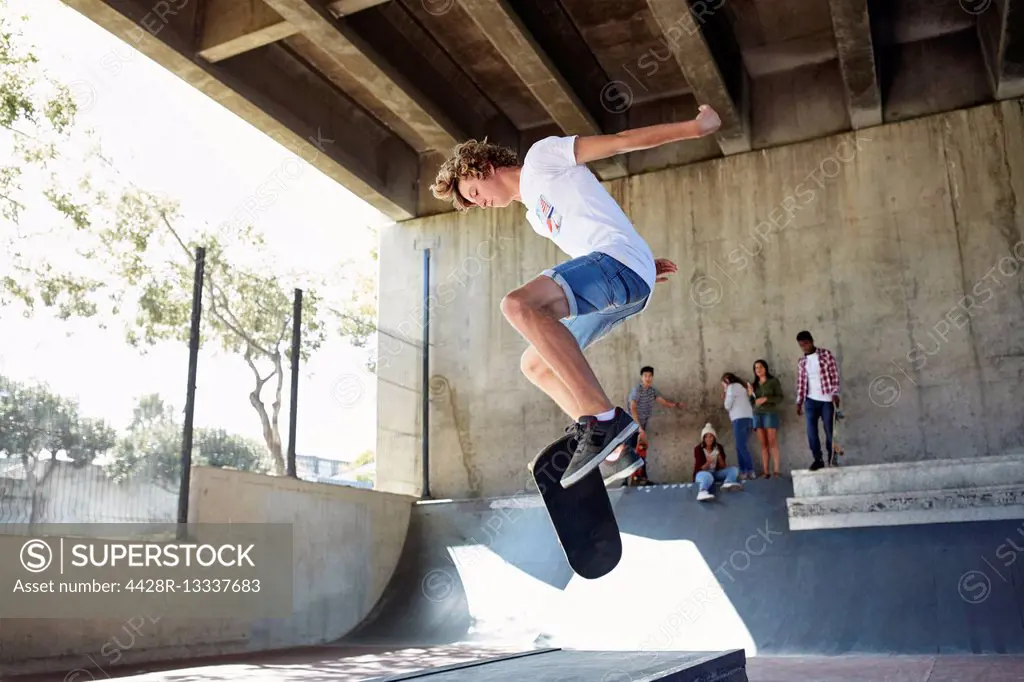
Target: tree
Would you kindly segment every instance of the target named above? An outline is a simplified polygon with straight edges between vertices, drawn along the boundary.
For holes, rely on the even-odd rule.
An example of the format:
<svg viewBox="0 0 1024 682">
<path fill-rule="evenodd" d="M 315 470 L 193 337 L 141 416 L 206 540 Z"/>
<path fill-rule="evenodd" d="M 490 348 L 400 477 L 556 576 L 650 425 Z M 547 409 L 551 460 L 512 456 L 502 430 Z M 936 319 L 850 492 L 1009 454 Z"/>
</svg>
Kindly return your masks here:
<svg viewBox="0 0 1024 682">
<path fill-rule="evenodd" d="M 92 131 L 76 129 L 74 125 L 77 108 L 68 88 L 43 73 L 34 54 L 24 46 L 24 38 L 14 18 L 7 10 L 7 0 L 0 0 L 0 128 L 8 133 L 0 141 L 7 145 L 0 152 L 0 217 L 4 228 L 0 257 L 9 256 L 10 262 L 0 263 L 0 302 L 4 305 L 14 298 L 34 303 L 37 299 L 66 319 L 73 314 L 95 312 L 86 295 L 95 281 L 87 276 L 56 272 L 49 262 L 29 263 L 24 249 L 34 238 L 51 233 L 52 229 L 30 229 L 22 220 L 25 211 L 38 202 L 34 197 L 39 194 L 59 217 L 77 229 L 85 225 L 88 207 L 75 202 L 67 192 L 61 190 L 58 179 L 61 154 L 59 150 L 87 144 Z M 34 281 L 31 290 L 20 280 L 29 277 Z"/>
<path fill-rule="evenodd" d="M 80 469 L 92 463 L 95 459 L 113 448 L 116 442 L 116 431 L 102 420 L 80 416 L 78 403 L 53 393 L 44 385 L 19 383 L 0 375 L 0 451 L 21 464 L 25 474 L 25 484 L 30 500 L 29 523 L 36 523 L 45 506 L 43 487 L 57 469 L 60 455 L 73 468 Z"/>
<path fill-rule="evenodd" d="M 125 336 L 130 344 L 139 348 L 170 340 L 188 344 L 192 309 L 192 281 L 196 248 L 201 245 L 206 249 L 205 263 L 202 337 L 226 352 L 241 357 L 253 373 L 253 387 L 247 398 L 259 418 L 265 443 L 276 475 L 286 474 L 280 422 L 286 361 L 295 361 L 290 356 L 293 302 L 293 288 L 283 275 L 273 271 L 263 237 L 249 226 L 236 235 L 222 236 L 208 230 L 197 230 L 189 238 L 177 224 L 181 219 L 174 205 L 136 188 L 122 195 L 116 213 L 117 219 L 111 226 L 96 228 L 105 246 L 101 257 L 134 293 L 137 313 Z M 300 361 L 305 361 L 325 341 L 326 333 L 318 289 L 327 283 L 318 280 L 319 287 L 306 287 L 303 296 Z M 248 266 L 230 262 L 227 253 L 231 242 L 257 254 L 263 262 Z M 264 388 L 269 382 L 272 392 L 269 410 L 264 397 Z"/>
<path fill-rule="evenodd" d="M 60 318 L 89 317 L 104 327 L 121 320 L 126 340 L 141 351 L 165 340 L 188 344 L 195 252 L 200 245 L 206 249 L 201 340 L 243 360 L 252 372 L 253 382 L 247 397 L 259 421 L 274 474 L 285 474 L 280 419 L 286 362 L 304 361 L 323 344 L 328 325 L 360 347 L 374 330 L 372 306 L 368 302 L 369 284 L 340 266 L 331 281 L 304 273 L 279 272 L 262 236 L 251 225 L 231 230 L 210 229 L 180 215 L 177 202 L 142 189 L 123 177 L 89 131 L 80 130 L 76 122 L 77 109 L 68 89 L 45 74 L 8 15 L 0 15 L 0 127 L 6 130 L 13 164 L 0 168 L 0 211 L 4 218 L 4 252 L 10 262 L 1 264 L 0 306 L 21 308 L 26 317 L 46 308 Z M 293 289 L 304 289 L 300 358 L 290 358 Z M 49 210 L 44 220 L 24 221 L 26 211 L 39 204 L 40 194 Z M 325 305 L 324 293 L 334 293 L 335 305 Z M 41 249 L 39 237 L 47 237 Z"/>
<path fill-rule="evenodd" d="M 149 480 L 169 491 L 177 492 L 180 485 L 183 424 L 177 421 L 174 409 L 154 393 L 138 399 L 133 418 L 124 437 L 119 441 L 110 462 L 106 466 L 107 475 L 117 483 L 137 478 Z M 210 466 L 258 472 L 266 472 L 264 449 L 258 442 L 218 429 L 197 428 L 193 434 L 192 464 L 196 466 Z"/>
<path fill-rule="evenodd" d="M 353 468 L 358 468 L 374 461 L 375 456 L 372 450 L 367 449 L 358 455 L 352 462 Z"/>
<path fill-rule="evenodd" d="M 353 469 L 358 469 L 375 461 L 375 453 L 371 450 L 367 449 L 358 455 L 351 463 Z M 374 476 L 368 474 L 356 474 L 356 481 L 363 482 L 373 483 Z"/>
</svg>

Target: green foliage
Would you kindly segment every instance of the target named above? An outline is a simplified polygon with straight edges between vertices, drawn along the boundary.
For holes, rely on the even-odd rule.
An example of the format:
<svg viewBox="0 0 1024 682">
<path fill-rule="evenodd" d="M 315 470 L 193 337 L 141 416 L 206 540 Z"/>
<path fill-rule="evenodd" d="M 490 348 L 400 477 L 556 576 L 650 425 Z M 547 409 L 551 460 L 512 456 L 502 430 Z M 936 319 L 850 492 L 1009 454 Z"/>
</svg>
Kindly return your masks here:
<svg viewBox="0 0 1024 682">
<path fill-rule="evenodd" d="M 352 466 L 355 468 L 361 467 L 374 461 L 375 455 L 373 451 L 368 449 L 359 454 L 352 462 Z"/>
<path fill-rule="evenodd" d="M 341 333 L 348 338 L 354 346 L 364 348 L 376 330 L 375 318 L 376 312 L 376 302 L 373 290 L 373 283 L 367 278 L 363 277 L 356 282 L 349 300 L 347 308 L 344 312 L 334 311 L 338 319 Z"/>
<path fill-rule="evenodd" d="M 26 47 L 20 24 L 6 9 L 7 2 L 0 2 L 0 127 L 10 132 L 11 146 L 2 157 L 45 168 L 59 157 L 58 148 L 69 139 L 74 126 L 77 107 L 67 87 L 49 77 L 39 69 L 37 57 Z M 0 216 L 17 223 L 25 206 L 24 200 L 20 197 L 23 170 L 19 165 L 0 165 Z M 53 206 L 74 221 L 79 220 L 75 204 L 65 199 L 56 202 Z M 47 199 L 56 198 L 61 194 L 51 187 L 47 191 Z"/>
<path fill-rule="evenodd" d="M 363 347 L 374 332 L 375 296 L 370 278 L 351 275 L 349 265 L 341 262 L 333 280 L 280 271 L 261 234 L 251 226 L 236 230 L 211 230 L 181 216 L 177 202 L 144 190 L 122 176 L 89 131 L 82 131 L 76 121 L 77 108 L 68 88 L 46 75 L 21 33 L 16 19 L 0 13 L 0 140 L 10 144 L 0 160 L 0 313 L 20 309 L 27 318 L 43 310 L 61 319 L 90 318 L 102 327 L 121 324 L 126 341 L 141 352 L 161 342 L 189 342 L 196 247 L 205 247 L 201 343 L 237 357 L 250 368 L 254 380 L 248 398 L 260 423 L 275 474 L 285 473 L 279 421 L 285 370 L 289 362 L 294 288 L 303 289 L 301 360 L 306 360 L 321 347 L 329 330 Z M 158 461 L 132 450 L 141 443 L 126 444 L 125 461 Z M 157 419 L 151 442 L 171 443 Z M 25 211 L 46 207 L 46 217 L 21 220 Z M 347 293 L 335 296 L 329 305 L 323 296 L 343 290 Z M 263 389 L 271 383 L 269 401 Z"/>
<path fill-rule="evenodd" d="M 375 460 L 375 455 L 374 451 L 368 449 L 359 454 L 351 463 L 353 468 L 358 468 L 371 463 Z M 356 481 L 374 483 L 374 476 L 371 474 L 358 474 L 356 477 Z"/>
<path fill-rule="evenodd" d="M 4 234 L 12 263 L 0 281 L 0 304 L 20 303 L 29 316 L 41 305 L 66 320 L 74 316 L 107 318 L 124 313 L 128 316 L 125 332 L 128 342 L 141 347 L 167 340 L 187 341 L 191 312 L 194 254 L 198 245 L 207 248 L 204 305 L 215 314 L 203 316 L 209 327 L 203 333 L 226 351 L 242 355 L 251 350 L 254 358 L 274 359 L 280 339 L 290 334 L 293 289 L 298 278 L 277 272 L 262 236 L 250 225 L 231 235 L 188 224 L 178 210 L 178 203 L 146 191 L 125 180 L 88 131 L 77 129 L 76 106 L 68 88 L 44 74 L 13 17 L 0 14 L 0 126 L 10 131 L 12 164 L 0 167 L 0 210 L 16 227 L 24 207 L 37 204 L 30 193 L 39 186 L 57 221 L 41 234 L 68 237 L 78 257 L 75 265 L 56 269 L 48 258 L 32 260 L 24 247 L 31 236 L 22 231 Z M 339 333 L 362 347 L 375 329 L 372 285 L 366 277 L 357 278 L 342 310 L 325 306 L 320 292 L 330 288 L 328 282 L 304 275 L 303 359 L 322 345 L 329 321 Z M 59 162 L 76 170 L 71 175 L 50 170 Z M 20 181 L 31 175 L 38 181 L 25 190 Z M 67 156 L 63 149 L 80 149 L 84 158 Z M 242 264 L 240 257 L 256 254 L 258 262 Z"/>
<path fill-rule="evenodd" d="M 180 483 L 183 424 L 177 420 L 174 409 L 154 393 L 138 399 L 127 432 L 120 438 L 115 430 L 102 420 L 81 416 L 77 402 L 56 394 L 43 385 L 22 383 L 0 376 L 0 453 L 24 464 L 32 486 L 37 489 L 46 481 L 55 469 L 59 453 L 69 467 L 81 468 L 106 457 L 105 470 L 110 478 L 119 483 L 138 477 L 152 481 L 169 490 L 176 491 Z M 193 433 L 193 465 L 221 467 L 263 473 L 267 471 L 265 449 L 260 443 L 219 429 L 198 428 Z M 41 461 L 49 461 L 41 475 L 37 472 Z"/>
<path fill-rule="evenodd" d="M 45 74 L 24 38 L 19 19 L 6 10 L 7 3 L 0 0 L 0 134 L 0 245 L 7 262 L 0 260 L 4 274 L 0 279 L 0 305 L 21 304 L 27 317 L 40 304 L 53 309 L 60 318 L 95 315 L 99 309 L 96 298 L 102 291 L 102 281 L 75 271 L 55 269 L 46 256 L 31 258 L 33 239 L 54 233 L 52 219 L 76 232 L 87 229 L 94 196 L 76 197 L 68 187 L 89 186 L 89 174 L 79 175 L 80 163 L 68 170 L 69 160 L 61 151 L 79 147 L 91 138 L 91 132 L 76 128 L 77 106 L 68 88 Z M 23 220 L 26 209 L 49 207 L 49 217 L 34 219 L 27 225 Z"/>
<path fill-rule="evenodd" d="M 102 420 L 83 417 L 76 402 L 53 393 L 44 385 L 20 383 L 0 375 L 0 451 L 11 457 L 20 459 L 26 467 L 33 466 L 32 462 L 47 454 L 53 462 L 57 453 L 63 453 L 77 469 L 83 467 L 114 446 L 117 432 Z"/>
<path fill-rule="evenodd" d="M 133 418 L 124 437 L 119 441 L 111 461 L 106 466 L 107 475 L 117 483 L 138 478 L 152 481 L 168 490 L 176 491 L 180 485 L 183 436 L 183 424 L 177 420 L 175 411 L 155 393 L 138 399 Z M 266 448 L 257 442 L 219 429 L 196 428 L 193 433 L 192 462 L 194 466 L 208 466 L 264 473 L 269 469 L 265 463 Z"/>
<path fill-rule="evenodd" d="M 117 436 L 115 430 L 102 420 L 81 416 L 78 403 L 51 392 L 45 385 L 19 383 L 0 375 L 0 450 L 7 458 L 21 463 L 25 471 L 26 481 L 32 494 L 30 522 L 34 522 L 42 505 L 40 490 L 57 468 L 60 454 L 66 461 L 66 465 L 81 469 L 114 447 Z M 40 462 L 46 463 L 40 473 Z"/>
</svg>

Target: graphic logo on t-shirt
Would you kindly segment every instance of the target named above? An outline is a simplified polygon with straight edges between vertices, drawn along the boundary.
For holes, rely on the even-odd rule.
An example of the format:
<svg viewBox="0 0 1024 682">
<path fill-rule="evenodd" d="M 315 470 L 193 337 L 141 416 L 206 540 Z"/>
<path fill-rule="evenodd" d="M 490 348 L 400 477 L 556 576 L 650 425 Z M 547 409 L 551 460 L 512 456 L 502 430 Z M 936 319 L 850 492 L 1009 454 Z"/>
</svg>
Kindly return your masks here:
<svg viewBox="0 0 1024 682">
<path fill-rule="evenodd" d="M 547 228 L 550 236 L 557 236 L 560 231 L 562 216 L 548 200 L 542 194 L 539 198 L 535 211 L 537 216 Z"/>
</svg>

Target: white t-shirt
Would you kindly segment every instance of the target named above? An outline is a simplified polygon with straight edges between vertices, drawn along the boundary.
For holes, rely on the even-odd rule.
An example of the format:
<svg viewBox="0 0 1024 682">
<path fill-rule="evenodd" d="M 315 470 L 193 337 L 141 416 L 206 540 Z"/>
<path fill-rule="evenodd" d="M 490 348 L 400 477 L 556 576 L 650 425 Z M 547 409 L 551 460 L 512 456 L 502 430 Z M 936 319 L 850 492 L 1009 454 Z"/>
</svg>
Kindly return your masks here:
<svg viewBox="0 0 1024 682">
<path fill-rule="evenodd" d="M 533 144 L 525 156 L 520 178 L 520 195 L 526 207 L 526 217 L 536 233 L 551 240 L 572 259 L 595 251 L 609 255 L 636 272 L 648 284 L 653 298 L 656 274 L 653 254 L 618 204 L 585 165 L 576 163 L 574 148 L 576 136 L 561 137 L 551 136 Z"/>
<path fill-rule="evenodd" d="M 823 393 L 821 386 L 821 373 L 819 357 L 816 351 L 806 356 L 806 366 L 808 386 L 807 397 L 817 401 L 829 402 L 832 400 Z"/>
<path fill-rule="evenodd" d="M 735 383 L 730 383 L 727 389 L 724 403 L 724 407 L 728 410 L 731 421 L 744 418 L 753 418 L 753 409 L 749 399 L 749 395 L 745 387 L 741 384 Z"/>
</svg>

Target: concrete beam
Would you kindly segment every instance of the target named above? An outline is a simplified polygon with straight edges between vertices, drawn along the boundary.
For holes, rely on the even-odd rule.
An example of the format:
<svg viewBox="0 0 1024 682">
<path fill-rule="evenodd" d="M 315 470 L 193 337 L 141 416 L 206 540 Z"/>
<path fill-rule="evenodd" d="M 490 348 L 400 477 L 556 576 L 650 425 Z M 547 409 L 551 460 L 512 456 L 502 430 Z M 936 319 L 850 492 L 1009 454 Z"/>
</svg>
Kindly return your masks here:
<svg viewBox="0 0 1024 682">
<path fill-rule="evenodd" d="M 337 88 L 321 74 L 309 68 L 309 64 L 285 47 L 275 45 L 239 56 L 223 65 L 221 79 L 237 89 L 252 92 L 250 98 L 257 107 L 278 122 L 278 127 L 264 130 L 277 140 L 282 126 L 304 135 L 321 155 L 329 154 L 347 170 L 361 178 L 373 189 L 395 201 L 409 217 L 417 215 L 416 185 L 419 155 L 397 135 Z M 301 157 L 309 161 L 317 157 Z"/>
<path fill-rule="evenodd" d="M 551 61 L 505 0 L 457 0 L 465 11 L 561 129 L 567 135 L 596 135 L 604 133 Z M 626 164 L 619 156 L 592 164 L 594 171 L 603 181 L 623 177 L 627 174 Z"/>
<path fill-rule="evenodd" d="M 868 5 L 868 0 L 829 0 L 832 21 L 840 66 L 846 91 L 847 104 L 852 128 L 858 129 L 879 125 L 883 122 L 881 94 L 877 75 Z"/>
<path fill-rule="evenodd" d="M 1024 0 L 997 0 L 978 17 L 978 29 L 987 70 L 994 95 L 997 99 L 1010 99 L 1024 96 Z"/>
<path fill-rule="evenodd" d="M 419 155 L 419 166 L 418 197 L 417 213 L 418 217 L 434 215 L 453 211 L 452 205 L 435 198 L 429 188 L 433 184 L 439 168 L 446 158 L 446 154 L 437 151 Z"/>
<path fill-rule="evenodd" d="M 747 91 L 747 75 L 741 59 L 734 64 L 719 64 L 702 30 L 709 20 L 715 20 L 715 12 L 706 6 L 696 16 L 687 2 L 676 0 L 647 0 L 648 6 L 664 37 L 665 42 L 686 78 L 699 104 L 710 104 L 720 115 L 722 122 L 716 138 L 723 153 L 727 155 L 749 151 L 751 147 Z M 736 81 L 740 86 L 734 96 L 728 86 L 728 75 L 723 69 L 730 69 L 739 71 Z M 715 21 L 722 23 L 720 17 Z M 730 33 L 728 38 L 734 40 Z"/>
<path fill-rule="evenodd" d="M 392 0 L 337 0 L 327 3 L 328 8 L 337 16 L 347 16 L 371 7 L 378 5 L 385 4 Z"/>
<path fill-rule="evenodd" d="M 454 122 L 392 67 L 353 31 L 336 20 L 323 5 L 314 0 L 267 0 L 267 4 L 329 56 L 373 97 L 406 122 L 421 140 L 406 140 L 415 147 L 421 141 L 428 149 L 449 149 L 467 137 Z"/>
<path fill-rule="evenodd" d="M 211 62 L 216 62 L 297 34 L 298 29 L 279 15 L 262 0 L 206 0 L 205 16 L 200 42 L 200 56 Z M 384 0 L 338 0 L 328 4 L 328 9 L 336 16 L 345 16 L 388 1 Z"/>
<path fill-rule="evenodd" d="M 168 30 L 152 31 L 145 28 L 148 8 L 142 3 L 128 0 L 61 0 L 66 4 L 263 132 L 385 214 L 396 221 L 412 218 L 416 214 L 415 153 L 409 148 L 403 157 L 397 153 L 400 140 L 363 113 L 363 120 L 351 118 L 362 113 L 354 104 L 348 104 L 334 91 L 335 101 L 319 101 L 294 80 L 295 72 L 283 76 L 281 63 L 271 64 L 264 53 L 245 55 L 229 70 L 200 59 L 183 38 Z M 348 149 L 344 143 L 360 140 L 368 132 L 375 132 L 374 139 L 390 139 L 388 164 L 393 167 L 381 168 L 380 144 Z"/>
<path fill-rule="evenodd" d="M 378 100 L 356 79 L 325 51 L 310 41 L 301 33 L 283 40 L 283 44 L 331 82 L 344 94 L 359 103 L 361 107 L 371 114 L 419 153 L 430 152 L 430 146 L 423 140 L 421 135 L 409 125 L 404 119 Z"/>
<path fill-rule="evenodd" d="M 207 0 L 201 33 L 199 55 L 210 62 L 217 62 L 279 40 L 294 34 L 296 29 L 260 0 Z"/>
</svg>

